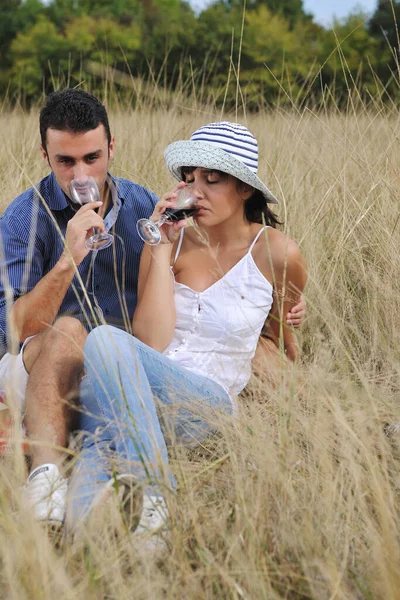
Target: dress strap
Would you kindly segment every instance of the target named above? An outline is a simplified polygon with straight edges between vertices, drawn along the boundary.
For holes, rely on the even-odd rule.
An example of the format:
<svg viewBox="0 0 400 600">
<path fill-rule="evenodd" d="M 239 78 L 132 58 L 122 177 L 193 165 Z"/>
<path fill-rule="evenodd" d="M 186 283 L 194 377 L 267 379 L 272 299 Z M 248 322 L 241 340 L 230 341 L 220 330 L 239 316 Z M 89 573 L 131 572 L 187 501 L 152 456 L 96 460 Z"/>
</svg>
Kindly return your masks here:
<svg viewBox="0 0 400 600">
<path fill-rule="evenodd" d="M 183 240 L 184 234 L 184 228 L 182 228 L 181 231 L 177 247 L 173 263 L 172 267 L 173 266 L 175 266 L 177 260 L 180 252 Z"/>
<path fill-rule="evenodd" d="M 260 236 L 268 226 L 263 226 L 257 234 L 250 247 L 248 252 L 250 255 L 252 251 L 254 247 L 254 246 L 258 240 Z"/>
</svg>

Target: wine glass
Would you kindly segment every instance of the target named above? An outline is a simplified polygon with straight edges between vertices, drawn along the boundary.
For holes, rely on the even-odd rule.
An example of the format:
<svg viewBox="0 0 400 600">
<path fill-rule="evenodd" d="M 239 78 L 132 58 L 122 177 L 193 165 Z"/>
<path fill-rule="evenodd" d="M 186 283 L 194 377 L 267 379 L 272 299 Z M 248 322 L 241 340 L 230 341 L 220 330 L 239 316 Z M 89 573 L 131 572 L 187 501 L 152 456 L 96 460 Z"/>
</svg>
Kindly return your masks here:
<svg viewBox="0 0 400 600">
<path fill-rule="evenodd" d="M 184 187 L 177 191 L 176 207 L 172 208 L 167 208 L 160 218 L 157 222 L 143 218 L 138 220 L 136 225 L 138 234 L 143 241 L 150 245 L 158 245 L 161 240 L 161 236 L 160 227 L 167 222 L 176 222 L 187 218 L 194 215 L 198 209 L 196 206 L 197 198 L 193 195 L 190 187 Z"/>
<path fill-rule="evenodd" d="M 83 205 L 88 203 L 100 201 L 100 193 L 96 182 L 94 178 L 90 176 L 78 178 L 72 180 L 69 187 L 71 199 L 74 203 Z M 111 234 L 104 232 L 98 232 L 94 227 L 93 229 L 94 233 L 85 243 L 86 248 L 95 251 L 109 247 L 113 242 L 114 238 Z"/>
</svg>

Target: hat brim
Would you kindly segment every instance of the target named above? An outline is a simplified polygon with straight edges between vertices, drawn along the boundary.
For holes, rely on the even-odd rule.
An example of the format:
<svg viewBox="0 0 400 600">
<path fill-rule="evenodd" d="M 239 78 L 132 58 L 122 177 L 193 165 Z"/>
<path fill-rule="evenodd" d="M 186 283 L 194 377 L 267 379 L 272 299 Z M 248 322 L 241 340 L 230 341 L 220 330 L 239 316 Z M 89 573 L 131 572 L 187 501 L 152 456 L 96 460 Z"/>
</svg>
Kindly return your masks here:
<svg viewBox="0 0 400 600">
<path fill-rule="evenodd" d="M 182 140 L 171 144 L 164 150 L 164 157 L 168 168 L 173 176 L 178 180 L 182 180 L 181 168 L 185 166 L 190 167 L 198 167 L 217 170 L 231 175 L 258 190 L 262 193 L 268 203 L 279 204 L 278 200 L 274 195 L 263 183 L 253 171 L 243 163 L 227 152 L 211 143 L 200 141 Z"/>
</svg>

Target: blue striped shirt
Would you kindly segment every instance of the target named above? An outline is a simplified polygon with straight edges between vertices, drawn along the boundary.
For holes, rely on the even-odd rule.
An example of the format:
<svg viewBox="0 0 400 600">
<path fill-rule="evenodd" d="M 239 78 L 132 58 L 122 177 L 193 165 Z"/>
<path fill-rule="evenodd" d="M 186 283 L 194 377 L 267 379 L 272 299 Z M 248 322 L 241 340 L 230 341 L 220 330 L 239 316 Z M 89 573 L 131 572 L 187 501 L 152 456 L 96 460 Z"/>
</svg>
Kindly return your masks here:
<svg viewBox="0 0 400 600">
<path fill-rule="evenodd" d="M 143 244 L 136 231 L 137 219 L 150 216 L 158 199 L 154 194 L 142 187 L 127 180 L 107 176 L 114 202 L 104 219 L 106 230 L 114 234 L 114 244 L 97 252 L 90 252 L 78 267 L 80 278 L 76 275 L 66 294 L 58 314 L 75 316 L 88 325 L 96 324 L 101 313 L 106 321 L 129 330 L 130 324 L 137 300 L 137 284 L 140 256 Z M 0 218 L 0 356 L 6 352 L 10 345 L 7 323 L 7 315 L 14 301 L 34 288 L 41 278 L 55 266 L 63 251 L 63 242 L 59 232 L 65 237 L 67 223 L 75 213 L 52 172 L 37 185 L 40 195 L 32 188 L 17 197 L 7 208 Z"/>
</svg>

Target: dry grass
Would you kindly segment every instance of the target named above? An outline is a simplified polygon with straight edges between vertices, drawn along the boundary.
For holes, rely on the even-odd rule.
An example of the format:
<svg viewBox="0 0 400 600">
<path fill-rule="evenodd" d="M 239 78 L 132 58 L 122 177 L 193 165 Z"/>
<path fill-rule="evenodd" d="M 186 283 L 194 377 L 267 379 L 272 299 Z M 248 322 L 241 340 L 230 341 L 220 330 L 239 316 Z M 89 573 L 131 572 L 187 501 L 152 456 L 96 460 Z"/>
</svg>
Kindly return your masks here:
<svg viewBox="0 0 400 600">
<path fill-rule="evenodd" d="M 298 341 L 303 346 L 303 361 L 292 376 L 292 381 L 269 396 L 262 382 L 254 380 L 241 401 L 241 422 L 233 429 L 227 426 L 215 446 L 190 458 L 183 456 L 173 463 L 180 485 L 173 525 L 171 553 L 161 564 L 138 565 L 128 535 L 118 541 L 108 537 L 103 523 L 98 524 L 100 533 L 84 551 L 75 551 L 73 546 L 53 547 L 42 530 L 10 501 L 23 479 L 20 457 L 1 464 L 0 499 L 0 596 L 8 599 L 101 598 L 199 598 L 269 599 L 288 598 L 397 600 L 400 588 L 399 501 L 399 443 L 384 436 L 383 423 L 400 420 L 399 366 L 400 236 L 398 193 L 400 186 L 399 113 L 368 112 L 361 108 L 358 112 L 321 114 L 276 111 L 248 117 L 247 124 L 259 139 L 261 152 L 260 175 L 283 200 L 280 215 L 290 236 L 300 243 L 309 265 L 308 318 Z M 159 194 L 172 184 L 163 163 L 162 150 L 171 141 L 187 137 L 198 125 L 221 118 L 218 113 L 176 109 L 111 112 L 111 123 L 118 144 L 112 172 L 136 180 Z M 47 172 L 38 150 L 37 114 L 2 114 L 0 118 L 3 143 L 0 152 L 1 207 Z"/>
</svg>

